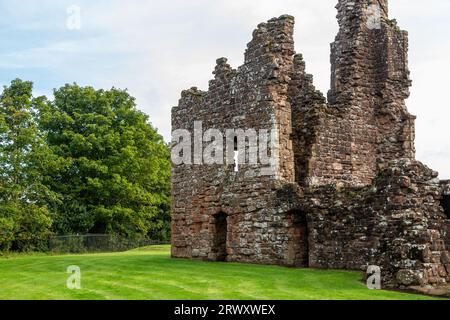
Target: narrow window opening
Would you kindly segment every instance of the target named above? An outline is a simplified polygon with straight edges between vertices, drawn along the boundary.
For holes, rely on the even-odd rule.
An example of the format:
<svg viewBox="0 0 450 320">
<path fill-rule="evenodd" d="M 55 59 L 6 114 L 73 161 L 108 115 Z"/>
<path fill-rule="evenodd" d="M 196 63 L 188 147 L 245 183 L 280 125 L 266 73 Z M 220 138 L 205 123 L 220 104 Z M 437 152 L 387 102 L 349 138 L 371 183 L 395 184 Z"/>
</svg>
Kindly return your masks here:
<svg viewBox="0 0 450 320">
<path fill-rule="evenodd" d="M 444 211 L 448 219 L 449 218 L 450 220 L 450 195 L 444 195 L 442 200 L 441 201 L 441 205 L 444 209 Z"/>
<path fill-rule="evenodd" d="M 238 143 L 238 139 L 236 136 L 234 139 L 234 170 L 235 172 L 239 172 L 239 158 Z"/>
</svg>

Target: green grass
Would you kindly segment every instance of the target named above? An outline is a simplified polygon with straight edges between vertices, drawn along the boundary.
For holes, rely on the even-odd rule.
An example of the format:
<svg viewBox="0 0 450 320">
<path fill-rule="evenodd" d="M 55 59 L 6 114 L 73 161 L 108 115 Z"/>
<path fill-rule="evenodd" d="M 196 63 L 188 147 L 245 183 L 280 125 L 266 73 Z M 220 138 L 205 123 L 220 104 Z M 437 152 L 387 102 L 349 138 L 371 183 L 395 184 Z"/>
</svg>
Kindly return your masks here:
<svg viewBox="0 0 450 320">
<path fill-rule="evenodd" d="M 219 263 L 171 259 L 168 246 L 145 249 L 116 254 L 74 255 L 56 256 L 34 255 L 16 255 L 6 258 L 0 258 L 0 299 L 39 299 L 61 300 L 134 299 L 165 299 L 169 300 L 184 299 L 216 299 L 220 300 L 255 299 L 284 299 L 288 300 L 325 299 L 429 299 L 429 297 L 396 292 L 368 290 L 361 281 L 362 274 L 358 272 L 293 269 L 274 266 L 268 266 Z M 71 265 L 80 266 L 82 273 L 82 290 L 70 290 L 66 288 L 66 268 Z"/>
</svg>

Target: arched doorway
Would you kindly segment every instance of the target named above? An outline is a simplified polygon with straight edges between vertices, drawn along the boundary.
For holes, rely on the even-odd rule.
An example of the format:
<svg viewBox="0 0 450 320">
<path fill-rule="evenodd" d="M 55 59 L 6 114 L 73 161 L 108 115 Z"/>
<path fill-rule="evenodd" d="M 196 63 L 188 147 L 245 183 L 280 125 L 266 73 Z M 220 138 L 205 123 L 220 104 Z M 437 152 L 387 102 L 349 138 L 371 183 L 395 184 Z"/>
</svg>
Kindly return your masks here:
<svg viewBox="0 0 450 320">
<path fill-rule="evenodd" d="M 214 216 L 213 235 L 213 245 L 211 250 L 212 254 L 213 260 L 218 261 L 226 261 L 228 255 L 227 252 L 227 243 L 228 227 L 228 223 L 227 219 L 228 217 L 226 213 L 220 212 Z"/>
<path fill-rule="evenodd" d="M 287 214 L 287 218 L 289 222 L 287 254 L 286 255 L 287 264 L 294 267 L 305 268 L 309 267 L 309 240 L 308 225 L 306 215 L 299 211 L 292 211 Z"/>
</svg>

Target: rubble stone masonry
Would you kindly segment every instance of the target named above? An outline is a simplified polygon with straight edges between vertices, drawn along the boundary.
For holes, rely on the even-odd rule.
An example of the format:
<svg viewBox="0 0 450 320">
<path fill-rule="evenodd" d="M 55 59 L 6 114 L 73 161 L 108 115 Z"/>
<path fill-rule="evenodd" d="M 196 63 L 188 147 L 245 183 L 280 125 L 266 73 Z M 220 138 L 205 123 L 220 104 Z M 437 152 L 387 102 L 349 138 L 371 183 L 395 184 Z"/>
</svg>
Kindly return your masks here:
<svg viewBox="0 0 450 320">
<path fill-rule="evenodd" d="M 445 284 L 450 281 L 450 255 L 447 248 L 450 244 L 450 182 L 439 181 L 437 173 L 415 160 L 414 137 L 415 117 L 408 113 L 405 102 L 409 95 L 408 34 L 388 18 L 388 0 L 340 0 L 337 6 L 340 30 L 331 48 L 331 87 L 327 98 L 313 86 L 313 76 L 307 74 L 303 56 L 294 52 L 294 18 L 287 15 L 259 24 L 246 51 L 244 65 L 234 70 L 224 58 L 219 58 L 207 92 L 192 88 L 183 92 L 179 104 L 172 112 L 172 130 L 185 129 L 192 133 L 192 149 L 208 146 L 212 141 L 204 141 L 202 134 L 208 129 L 276 130 L 278 138 L 276 165 L 270 175 L 262 174 L 263 165 L 246 163 L 236 172 L 234 163 L 204 165 L 198 155 L 192 156 L 193 164 L 173 165 L 172 256 L 178 258 L 192 258 L 216 261 L 244 262 L 302 267 L 366 270 L 369 265 L 381 266 L 384 287 L 407 287 Z M 247 151 L 258 142 L 247 140 L 237 142 L 246 144 Z M 231 157 L 235 150 L 226 148 L 225 153 Z M 203 128 L 196 127 L 201 121 Z"/>
</svg>

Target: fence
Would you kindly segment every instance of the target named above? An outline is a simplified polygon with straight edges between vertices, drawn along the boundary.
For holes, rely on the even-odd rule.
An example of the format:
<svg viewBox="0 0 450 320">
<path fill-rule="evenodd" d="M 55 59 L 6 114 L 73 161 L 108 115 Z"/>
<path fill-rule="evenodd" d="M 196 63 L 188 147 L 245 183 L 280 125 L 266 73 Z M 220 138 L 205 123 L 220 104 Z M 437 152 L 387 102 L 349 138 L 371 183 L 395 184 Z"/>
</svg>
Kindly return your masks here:
<svg viewBox="0 0 450 320">
<path fill-rule="evenodd" d="M 163 245 L 169 243 L 166 241 L 154 240 L 145 238 L 137 239 L 133 239 L 111 235 L 87 234 L 89 235 L 73 235 L 52 237 L 49 241 L 49 251 L 53 253 L 89 253 L 112 252 L 121 252 L 143 247 L 154 245 Z"/>
</svg>

